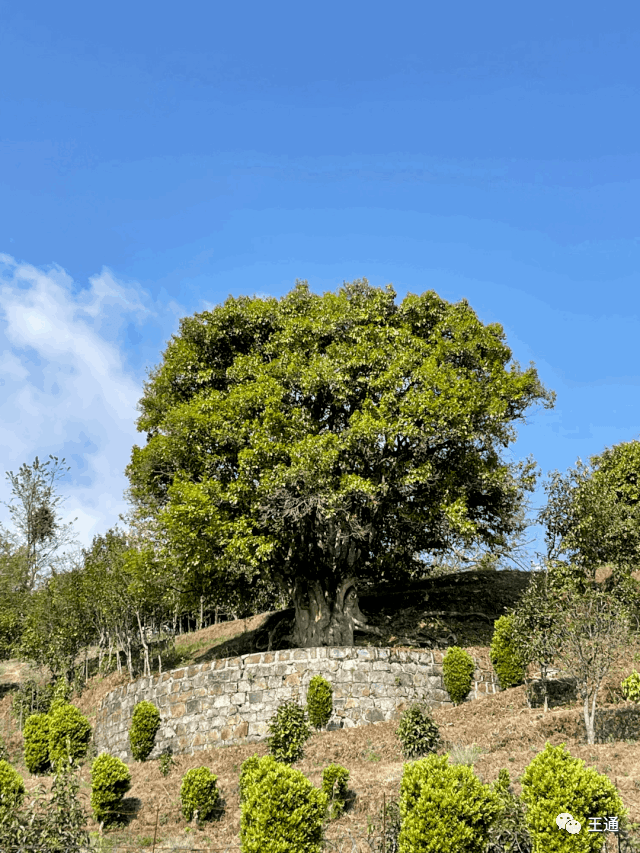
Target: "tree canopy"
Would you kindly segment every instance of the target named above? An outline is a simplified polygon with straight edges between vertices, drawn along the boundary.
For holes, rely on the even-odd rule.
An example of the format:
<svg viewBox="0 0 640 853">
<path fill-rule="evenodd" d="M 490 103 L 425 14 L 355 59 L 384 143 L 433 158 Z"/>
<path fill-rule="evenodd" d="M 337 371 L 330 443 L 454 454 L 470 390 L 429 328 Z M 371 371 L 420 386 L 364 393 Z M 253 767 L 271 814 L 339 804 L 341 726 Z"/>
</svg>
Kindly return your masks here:
<svg viewBox="0 0 640 853">
<path fill-rule="evenodd" d="M 594 578 L 597 567 L 610 564 L 618 574 L 627 574 L 640 564 L 640 441 L 634 440 L 606 448 L 601 454 L 590 457 L 590 466 L 578 459 L 576 467 L 563 475 L 556 471 L 552 473 L 545 487 L 548 495 L 547 505 L 539 512 L 539 520 L 546 526 L 547 555 L 549 559 L 565 558 L 576 563 L 588 578 Z"/>
<path fill-rule="evenodd" d="M 241 592 L 247 599 L 268 583 L 292 597 L 296 610 L 295 643 L 300 646 L 353 644 L 353 627 L 367 627 L 357 605 L 356 580 L 408 579 L 425 570 L 422 554 L 443 554 L 481 542 L 486 548 L 501 547 L 519 527 L 525 491 L 534 489 L 535 462 L 506 463 L 499 452 L 516 439 L 514 425 L 536 401 L 552 407 L 555 394 L 543 388 L 533 364 L 524 372 L 513 360 L 500 324 L 482 324 L 466 300 L 451 305 L 432 291 L 407 297 L 396 306 L 394 288 L 373 289 L 364 278 L 319 297 L 301 280 L 283 299 L 229 298 L 222 306 L 181 320 L 179 335 L 174 335 L 145 385 L 137 427 L 148 436 L 145 448 L 134 446 L 128 472 L 131 499 L 141 514 L 158 519 L 173 559 L 178 560 L 188 582 L 217 596 L 221 603 Z"/>
</svg>

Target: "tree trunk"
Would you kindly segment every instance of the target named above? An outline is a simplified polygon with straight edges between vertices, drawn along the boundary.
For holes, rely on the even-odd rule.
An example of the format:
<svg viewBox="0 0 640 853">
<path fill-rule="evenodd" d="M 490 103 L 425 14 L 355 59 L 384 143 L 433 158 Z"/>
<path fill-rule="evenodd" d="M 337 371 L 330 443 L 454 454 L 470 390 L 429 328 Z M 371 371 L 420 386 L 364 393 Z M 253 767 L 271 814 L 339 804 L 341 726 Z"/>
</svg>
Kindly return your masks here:
<svg viewBox="0 0 640 853">
<path fill-rule="evenodd" d="M 589 706 L 589 697 L 585 693 L 584 700 L 584 715 L 587 739 L 587 744 L 595 744 L 595 719 L 596 703 L 598 690 L 596 689 L 592 698 L 591 709 Z"/>
<path fill-rule="evenodd" d="M 136 610 L 136 615 L 138 623 L 140 636 L 144 652 L 144 677 L 151 675 L 149 652 L 149 647 L 146 641 L 145 634 L 140 617 L 139 611 Z"/>
<path fill-rule="evenodd" d="M 367 630 L 366 619 L 359 609 L 354 577 L 350 577 L 338 583 L 337 588 L 324 589 L 319 581 L 308 582 L 303 578 L 297 578 L 293 589 L 293 599 L 295 610 L 295 626 L 292 639 L 297 648 L 310 648 L 326 646 L 352 646 L 354 626 Z"/>
<path fill-rule="evenodd" d="M 545 665 L 541 665 L 541 678 L 543 687 L 544 701 L 544 708 L 543 712 L 547 714 L 548 708 L 548 689 L 547 668 Z"/>
</svg>

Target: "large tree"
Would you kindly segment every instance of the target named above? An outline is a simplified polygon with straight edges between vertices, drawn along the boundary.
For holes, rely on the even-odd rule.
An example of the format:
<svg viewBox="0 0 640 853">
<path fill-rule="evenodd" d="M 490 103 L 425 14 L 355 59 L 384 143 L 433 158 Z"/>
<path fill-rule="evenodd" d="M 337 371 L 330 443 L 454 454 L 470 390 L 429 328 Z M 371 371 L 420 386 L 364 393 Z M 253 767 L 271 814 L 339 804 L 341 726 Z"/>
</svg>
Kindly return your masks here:
<svg viewBox="0 0 640 853">
<path fill-rule="evenodd" d="M 547 559 L 563 558 L 576 564 L 588 579 L 593 579 L 598 566 L 611 565 L 617 579 L 640 567 L 640 441 L 634 440 L 606 448 L 601 454 L 590 457 L 590 466 L 578 459 L 576 467 L 563 474 L 557 471 L 551 473 L 545 487 L 548 497 L 547 503 L 537 516 L 546 527 Z"/>
<path fill-rule="evenodd" d="M 502 546 L 516 529 L 525 491 L 533 489 L 536 475 L 534 461 L 507 464 L 498 452 L 516 439 L 514 426 L 537 400 L 551 408 L 555 395 L 543 388 L 533 364 L 524 372 L 513 359 L 500 324 L 482 324 L 466 300 L 450 305 L 433 291 L 407 297 L 396 306 L 394 288 L 375 289 L 362 279 L 319 297 L 302 281 L 282 299 L 230 298 L 223 305 L 181 321 L 180 333 L 170 340 L 161 363 L 145 383 L 138 429 L 148 435 L 145 448 L 134 446 L 127 472 L 131 485 L 128 495 L 139 511 L 157 517 L 186 576 L 206 581 L 221 599 L 273 582 L 295 603 L 296 620 L 293 642 L 300 647 L 353 644 L 353 628 L 368 629 L 358 606 L 356 582 L 395 578 L 399 583 L 425 571 L 424 554 L 444 554 L 480 543 L 489 549 Z"/>
</svg>

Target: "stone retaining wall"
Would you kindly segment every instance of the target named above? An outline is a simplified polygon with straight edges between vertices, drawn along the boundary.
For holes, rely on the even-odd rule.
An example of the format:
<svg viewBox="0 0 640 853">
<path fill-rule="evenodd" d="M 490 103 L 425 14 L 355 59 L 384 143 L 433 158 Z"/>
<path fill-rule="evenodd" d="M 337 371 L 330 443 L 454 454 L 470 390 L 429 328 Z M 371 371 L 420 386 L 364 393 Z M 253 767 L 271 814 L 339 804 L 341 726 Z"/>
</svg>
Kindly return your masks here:
<svg viewBox="0 0 640 853">
<path fill-rule="evenodd" d="M 451 704 L 442 679 L 442 651 L 363 647 L 327 647 L 266 652 L 219 660 L 140 679 L 109 693 L 98 708 L 93 739 L 98 752 L 105 751 L 124 760 L 132 759 L 128 734 L 135 705 L 142 700 L 152 701 L 160 710 L 161 724 L 150 759 L 157 758 L 165 747 L 171 746 L 175 755 L 234 743 L 263 741 L 268 735 L 268 723 L 280 704 L 291 699 L 305 704 L 308 684 L 314 675 L 321 674 L 333 686 L 334 712 L 327 729 L 357 726 L 396 719 L 412 701 L 425 700 L 436 706 Z M 468 701 L 499 690 L 496 674 L 477 668 Z"/>
</svg>

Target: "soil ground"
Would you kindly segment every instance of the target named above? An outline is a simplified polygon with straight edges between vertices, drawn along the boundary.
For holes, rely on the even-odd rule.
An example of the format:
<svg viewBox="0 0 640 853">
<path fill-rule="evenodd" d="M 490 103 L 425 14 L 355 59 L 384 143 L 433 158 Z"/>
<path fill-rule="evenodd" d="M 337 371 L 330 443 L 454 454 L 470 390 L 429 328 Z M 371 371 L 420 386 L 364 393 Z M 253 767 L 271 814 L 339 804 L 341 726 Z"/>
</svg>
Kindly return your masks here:
<svg viewBox="0 0 640 853">
<path fill-rule="evenodd" d="M 267 755 L 266 743 L 237 745 L 173 758 L 176 764 L 166 777 L 161 774 L 159 761 L 129 764 L 133 783 L 125 801 L 126 825 L 97 837 L 98 825 L 89 817 L 88 826 L 103 850 L 151 850 L 155 834 L 155 850 L 239 850 L 240 808 L 238 785 L 240 765 L 249 755 Z M 565 743 L 572 754 L 612 778 L 634 823 L 640 822 L 640 744 L 634 740 L 586 745 L 581 705 L 575 703 L 547 711 L 529 708 L 522 686 L 455 707 L 434 709 L 433 714 L 444 740 L 440 753 L 476 746 L 475 771 L 485 783 L 495 781 L 501 768 L 508 768 L 515 792 L 520 793 L 519 776 L 545 743 Z M 360 645 L 393 645 L 413 636 L 415 646 L 446 644 L 451 634 L 476 657 L 488 662 L 492 621 L 517 600 L 530 579 L 526 572 L 489 572 L 480 574 L 459 574 L 421 584 L 421 599 L 417 588 L 394 596 L 383 590 L 361 598 L 361 609 L 375 626 L 386 629 L 383 636 L 358 634 L 354 640 Z M 404 764 L 399 742 L 395 736 L 396 722 L 385 722 L 357 728 L 314 733 L 306 745 L 304 757 L 293 766 L 319 787 L 323 768 L 335 761 L 350 770 L 349 787 L 355 798 L 346 813 L 327 827 L 326 838 L 336 844 L 333 850 L 375 850 L 372 845 L 342 847 L 342 840 L 349 836 L 366 838 L 368 826 L 381 834 L 381 805 L 398 796 Z M 177 638 L 175 665 L 247 653 L 265 645 L 266 632 L 287 615 L 281 613 L 222 623 Z M 34 796 L 39 786 L 49 793 L 52 776 L 32 776 L 23 764 L 21 732 L 11 713 L 12 694 L 27 677 L 46 678 L 46 673 L 14 660 L 0 664 L 0 729 L 12 762 L 24 778 L 27 791 Z M 180 813 L 180 781 L 186 770 L 205 765 L 217 775 L 224 808 L 221 818 L 200 828 L 188 825 Z M 126 672 L 91 676 L 81 695 L 74 696 L 71 701 L 93 722 L 99 701 L 113 688 L 128 681 Z M 598 707 L 613 710 L 625 706 L 619 688 L 620 680 L 638 665 L 640 648 L 629 648 L 623 663 L 609 676 Z M 90 817 L 90 759 L 79 768 L 80 797 Z M 481 613 L 486 617 L 433 617 L 425 614 L 443 610 Z"/>
</svg>

